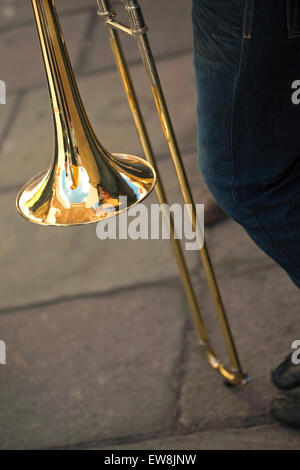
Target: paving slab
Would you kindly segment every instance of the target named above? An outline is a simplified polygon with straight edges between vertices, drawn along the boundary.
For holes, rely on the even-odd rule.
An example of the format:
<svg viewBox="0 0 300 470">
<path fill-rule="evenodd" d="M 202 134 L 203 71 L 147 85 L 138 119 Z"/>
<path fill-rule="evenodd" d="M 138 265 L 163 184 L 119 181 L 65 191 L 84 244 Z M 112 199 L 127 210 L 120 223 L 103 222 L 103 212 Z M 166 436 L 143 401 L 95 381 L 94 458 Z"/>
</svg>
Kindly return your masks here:
<svg viewBox="0 0 300 470">
<path fill-rule="evenodd" d="M 16 105 L 19 101 L 19 97 L 16 93 L 12 93 L 9 89 L 6 89 L 6 104 L 0 104 L 0 150 L 1 154 L 6 151 L 9 152 L 9 148 L 3 149 L 2 147 L 6 141 L 6 146 L 9 146 L 9 141 L 6 137 L 12 124 L 13 124 L 17 111 Z M 6 185 L 4 175 L 2 175 L 0 185 L 1 188 Z"/>
<path fill-rule="evenodd" d="M 299 450 L 300 446 L 300 439 L 299 432 L 282 427 L 279 425 L 263 425 L 265 426 L 254 427 L 243 429 L 227 429 L 220 431 L 214 431 L 168 437 L 118 446 L 104 447 L 103 450 L 167 450 L 265 450 Z M 92 448 L 97 450 L 97 447 Z"/>
<path fill-rule="evenodd" d="M 172 0 L 171 5 L 169 0 L 160 0 L 160 2 L 154 5 L 152 0 L 142 0 L 140 4 L 142 8 L 146 23 L 149 28 L 149 38 L 153 53 L 156 60 L 162 57 L 175 56 L 179 55 L 188 51 L 192 52 L 193 46 L 192 24 L 191 17 L 192 0 Z M 110 50 L 107 46 L 107 37 L 104 26 L 101 20 L 95 28 L 90 38 L 81 72 L 85 73 L 110 67 L 113 64 Z M 127 59 L 131 63 L 135 63 L 140 57 L 136 42 L 124 34 L 120 35 Z M 118 20 L 128 25 L 128 19 L 124 13 L 124 9 L 120 2 L 114 2 Z"/>
<path fill-rule="evenodd" d="M 107 296 L 60 303 L 50 306 L 0 316 L 1 337 L 7 343 L 7 365 L 0 368 L 0 449 L 34 449 L 67 445 L 127 435 L 159 431 L 167 428 L 173 420 L 177 385 L 177 368 L 180 355 L 184 324 L 186 316 L 183 298 L 178 289 L 170 287 L 145 287 Z"/>
<path fill-rule="evenodd" d="M 5 0 L 1 2 L 0 13 L 0 34 L 2 30 L 13 29 L 24 23 L 32 20 L 33 13 L 32 12 L 31 2 L 20 2 L 17 0 Z M 59 14 L 71 13 L 75 10 L 84 8 L 88 9 L 96 4 L 95 0 L 72 0 L 72 2 L 69 0 L 61 0 L 56 2 L 56 6 Z"/>
<path fill-rule="evenodd" d="M 0 194 L 1 233 L 0 238 L 0 273 L 2 281 L 0 293 L 0 305 L 2 309 L 51 300 L 57 298 L 94 292 L 102 292 L 143 283 L 154 282 L 178 276 L 178 270 L 172 254 L 170 241 L 166 240 L 99 240 L 96 236 L 96 224 L 80 227 L 52 228 L 37 226 L 22 218 L 15 209 L 16 191 Z M 164 181 L 168 190 L 170 190 L 171 200 L 176 200 L 177 190 L 171 164 L 167 159 L 160 164 Z M 187 258 L 190 268 L 194 270 L 198 263 L 198 256 L 196 252 L 189 252 Z M 196 164 L 194 154 L 185 158 L 189 172 Z M 158 201 L 153 193 L 145 202 L 147 207 Z"/>
<path fill-rule="evenodd" d="M 7 87 L 11 90 L 21 89 L 31 87 L 42 84 L 46 87 L 46 79 L 38 37 L 33 18 L 32 22 L 27 25 L 14 29 L 10 29 L 1 33 L 0 50 L 0 61 L 1 79 L 7 83 Z M 72 38 L 68 43 L 68 48 L 71 60 L 75 63 L 78 57 L 85 31 L 91 14 L 88 12 L 61 18 L 62 25 L 66 38 Z"/>
<path fill-rule="evenodd" d="M 227 270 L 238 272 L 250 270 L 262 270 L 271 266 L 275 266 L 275 262 L 268 257 L 250 238 L 243 228 L 243 227 L 228 218 L 223 222 L 210 228 L 206 232 L 206 236 L 210 250 L 213 263 L 218 265 L 218 267 L 224 271 L 224 277 Z"/>
<path fill-rule="evenodd" d="M 20 185 L 34 174 L 49 166 L 51 161 L 54 145 L 53 127 L 48 92 L 45 85 L 41 90 L 28 93 L 24 99 L 16 121 L 4 141 L 4 147 L 1 158 L 4 172 L 6 176 L 4 185 Z M 87 78 L 79 80 L 80 89 L 91 122 L 99 139 L 110 152 L 129 153 L 143 155 L 132 119 L 126 97 L 117 72 L 113 72 L 100 76 Z M 194 91 L 194 76 L 192 68 L 192 56 L 188 56 L 162 63 L 160 68 L 163 82 L 167 84 L 166 97 L 170 105 L 170 110 L 181 148 L 196 148 L 196 99 Z M 134 68 L 134 74 L 139 84 L 140 98 L 156 155 L 168 152 L 149 86 L 142 66 Z M 176 81 L 171 77 L 176 70 Z M 14 172 L 17 164 L 19 171 Z"/>
<path fill-rule="evenodd" d="M 208 367 L 199 347 L 196 343 L 194 331 L 190 332 L 186 354 L 187 359 L 181 397 L 181 423 L 186 426 L 196 426 L 201 429 L 216 429 L 221 425 L 227 428 L 257 425 L 260 419 L 268 419 L 270 401 L 277 393 L 270 380 L 270 370 L 279 363 L 290 349 L 292 342 L 300 337 L 300 332 L 297 326 L 299 307 L 299 293 L 283 272 L 274 265 L 268 268 L 248 270 L 244 273 L 227 271 L 221 273 L 217 271 L 221 290 L 232 329 L 244 368 L 253 378 L 252 383 L 243 388 L 234 389 L 223 386 L 221 378 Z M 211 341 L 222 360 L 228 363 L 218 325 L 207 291 L 201 284 L 199 291 Z"/>
</svg>

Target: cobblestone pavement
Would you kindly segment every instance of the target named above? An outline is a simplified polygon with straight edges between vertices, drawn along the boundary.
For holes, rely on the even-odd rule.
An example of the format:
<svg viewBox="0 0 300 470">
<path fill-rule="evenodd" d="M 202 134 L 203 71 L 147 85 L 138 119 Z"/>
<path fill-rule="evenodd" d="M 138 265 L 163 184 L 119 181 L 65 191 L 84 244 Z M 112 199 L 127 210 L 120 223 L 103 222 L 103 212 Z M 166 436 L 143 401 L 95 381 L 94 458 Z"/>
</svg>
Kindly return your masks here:
<svg viewBox="0 0 300 470">
<path fill-rule="evenodd" d="M 283 272 L 254 246 L 238 225 L 229 220 L 206 231 L 206 237 L 245 369 L 253 376 L 253 382 L 244 389 L 227 389 L 221 379 L 209 369 L 199 347 L 177 269 L 167 241 L 98 241 L 94 226 L 76 227 L 63 230 L 38 227 L 22 219 L 15 210 L 16 192 L 29 177 L 49 166 L 53 144 L 51 115 L 44 71 L 29 1 L 2 0 L 0 7 L 0 79 L 7 83 L 7 105 L 0 105 L 0 145 L 1 167 L 0 190 L 1 243 L 0 338 L 7 344 L 7 366 L 0 366 L 0 449 L 72 448 L 149 449 L 294 449 L 299 448 L 300 435 L 273 422 L 269 415 L 269 403 L 276 391 L 269 381 L 270 370 L 282 357 L 299 334 L 295 329 L 298 314 L 299 294 Z M 126 99 L 115 68 L 103 25 L 96 15 L 94 0 L 60 0 L 57 4 L 71 57 L 86 108 L 99 138 L 110 151 L 141 154 Z M 150 37 L 196 202 L 201 202 L 204 189 L 196 158 L 196 121 L 190 0 L 141 0 L 150 30 Z M 176 180 L 134 41 L 127 38 L 124 42 L 161 171 L 172 202 L 179 198 Z M 223 346 L 197 254 L 191 251 L 188 260 L 212 338 L 221 355 Z M 154 193 L 146 204 L 155 202 Z"/>
</svg>

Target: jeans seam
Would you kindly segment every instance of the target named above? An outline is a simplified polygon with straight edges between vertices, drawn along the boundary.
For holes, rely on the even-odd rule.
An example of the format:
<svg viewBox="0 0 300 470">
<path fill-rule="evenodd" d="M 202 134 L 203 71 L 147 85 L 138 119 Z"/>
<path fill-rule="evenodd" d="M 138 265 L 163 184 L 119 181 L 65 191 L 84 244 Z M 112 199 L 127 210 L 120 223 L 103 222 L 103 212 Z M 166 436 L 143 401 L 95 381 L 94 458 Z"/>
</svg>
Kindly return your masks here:
<svg viewBox="0 0 300 470">
<path fill-rule="evenodd" d="M 298 28 L 297 21 L 299 4 L 299 0 L 287 0 L 287 23 L 288 35 L 289 39 L 298 38 L 300 37 L 300 29 L 296 29 Z"/>
<path fill-rule="evenodd" d="M 239 60 L 237 68 L 236 76 L 234 82 L 232 96 L 232 104 L 231 127 L 231 144 L 232 166 L 232 176 L 231 187 L 232 197 L 234 201 L 238 201 L 239 199 L 235 190 L 236 174 L 236 128 L 235 130 L 236 124 L 237 105 L 238 95 L 238 88 L 240 80 L 245 47 L 245 37 L 251 38 L 251 30 L 249 33 L 250 35 L 246 36 L 245 35 L 246 32 L 247 18 L 249 19 L 249 12 L 252 8 L 251 23 L 250 27 L 252 24 L 253 9 L 254 5 L 254 0 L 245 0 L 244 8 L 243 23 L 243 29 L 241 42 L 240 49 Z"/>
<path fill-rule="evenodd" d="M 281 248 L 265 230 L 261 225 L 258 220 L 257 216 L 248 208 L 246 208 L 249 213 L 252 217 L 254 217 L 255 222 L 260 231 L 261 231 L 267 240 L 273 244 L 273 246 L 277 248 L 282 255 L 284 255 L 289 262 L 293 268 L 300 272 L 300 268 L 294 264 L 294 263 L 290 258 L 288 254 Z"/>
<path fill-rule="evenodd" d="M 252 35 L 253 14 L 254 12 L 254 0 L 245 0 L 245 5 L 243 21 L 243 39 L 251 39 Z"/>
<path fill-rule="evenodd" d="M 242 38 L 238 66 L 234 83 L 232 97 L 232 105 L 231 128 L 231 144 L 232 166 L 232 174 L 231 189 L 233 200 L 237 202 L 238 198 L 235 190 L 236 174 L 236 164 L 235 166 L 236 159 L 236 121 L 238 90 L 241 74 L 242 64 L 244 53 L 244 49 L 245 43 Z"/>
<path fill-rule="evenodd" d="M 239 197 L 235 188 L 236 180 L 237 176 L 236 167 L 237 143 L 236 141 L 237 131 L 236 127 L 237 117 L 238 93 L 238 89 L 240 81 L 244 55 L 245 51 L 246 43 L 245 39 L 242 39 L 241 42 L 239 61 L 233 87 L 232 102 L 231 130 L 231 144 L 232 166 L 232 175 L 231 188 L 233 200 L 240 204 L 247 211 L 250 216 L 254 218 L 256 225 L 264 236 L 288 261 L 293 268 L 300 272 L 299 269 L 285 252 L 273 239 L 263 228 L 260 224 L 257 216 L 249 208 L 242 205 Z"/>
<path fill-rule="evenodd" d="M 239 62 L 234 83 L 233 89 L 232 106 L 231 129 L 231 142 L 232 164 L 232 175 L 231 188 L 233 200 L 240 204 L 247 211 L 250 216 L 254 218 L 256 225 L 264 236 L 288 261 L 293 268 L 300 272 L 299 267 L 297 267 L 287 254 L 273 239 L 265 230 L 260 224 L 256 215 L 247 207 L 242 204 L 235 188 L 236 178 L 237 178 L 236 165 L 237 145 L 236 140 L 237 132 L 236 125 L 237 119 L 238 89 L 240 81 L 241 76 L 241 72 L 246 44 L 245 43 L 245 39 L 242 39 L 240 53 Z"/>
</svg>

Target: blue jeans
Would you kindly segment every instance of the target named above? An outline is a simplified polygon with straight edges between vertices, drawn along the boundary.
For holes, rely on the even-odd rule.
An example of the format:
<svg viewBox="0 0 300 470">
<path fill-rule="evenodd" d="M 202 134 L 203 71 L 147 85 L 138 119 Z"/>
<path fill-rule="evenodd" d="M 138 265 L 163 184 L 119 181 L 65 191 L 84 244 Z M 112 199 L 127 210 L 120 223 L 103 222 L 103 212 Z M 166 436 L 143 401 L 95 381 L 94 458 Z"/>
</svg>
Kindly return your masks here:
<svg viewBox="0 0 300 470">
<path fill-rule="evenodd" d="M 198 97 L 198 142 L 200 167 L 207 185 L 218 202 L 228 215 L 243 226 L 255 243 L 287 272 L 296 285 L 300 288 L 300 96 L 300 84 L 300 0 L 193 0 L 193 14 L 196 80 Z"/>
</svg>

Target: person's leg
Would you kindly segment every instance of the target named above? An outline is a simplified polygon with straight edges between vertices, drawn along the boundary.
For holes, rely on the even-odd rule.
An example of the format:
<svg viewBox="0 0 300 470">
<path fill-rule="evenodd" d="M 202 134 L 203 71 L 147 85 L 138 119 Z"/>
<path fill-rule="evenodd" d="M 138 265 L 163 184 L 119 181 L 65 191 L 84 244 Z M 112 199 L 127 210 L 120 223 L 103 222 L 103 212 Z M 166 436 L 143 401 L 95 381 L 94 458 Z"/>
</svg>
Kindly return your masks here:
<svg viewBox="0 0 300 470">
<path fill-rule="evenodd" d="M 292 103 L 292 83 L 300 77 L 300 40 L 294 10 L 288 9 L 285 0 L 265 0 L 261 2 L 249 0 L 193 0 L 193 16 L 195 47 L 195 64 L 198 99 L 199 133 L 199 159 L 202 173 L 211 192 L 225 212 L 242 225 L 258 246 L 284 268 L 299 288 L 300 286 L 300 141 L 299 135 L 300 107 Z M 288 5 L 295 7 L 295 0 Z"/>
<path fill-rule="evenodd" d="M 289 275 L 296 285 L 300 288 L 300 137 L 299 133 L 300 113 L 300 95 L 294 87 L 300 85 L 300 0 L 265 0 L 261 2 L 249 0 L 193 0 L 193 14 L 196 80 L 198 97 L 198 119 L 199 123 L 198 142 L 200 167 L 208 187 L 224 211 L 242 225 L 259 247 L 279 264 Z M 290 394 L 274 399 L 271 409 L 273 416 L 282 422 L 300 427 L 300 390 L 295 390 Z M 293 388 L 300 385 L 300 367 L 293 366 L 289 357 L 272 374 L 273 381 L 280 389 Z"/>
</svg>

